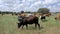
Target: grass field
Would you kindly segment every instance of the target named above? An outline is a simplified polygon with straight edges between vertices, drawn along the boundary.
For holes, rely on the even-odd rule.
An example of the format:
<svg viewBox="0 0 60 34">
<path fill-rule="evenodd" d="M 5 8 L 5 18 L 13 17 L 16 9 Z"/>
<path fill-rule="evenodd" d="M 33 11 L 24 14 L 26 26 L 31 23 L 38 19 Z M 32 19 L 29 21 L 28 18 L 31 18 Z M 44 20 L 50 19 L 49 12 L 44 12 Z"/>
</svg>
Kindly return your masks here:
<svg viewBox="0 0 60 34">
<path fill-rule="evenodd" d="M 27 31 L 25 26 L 24 25 L 24 29 L 20 29 L 22 28 L 18 29 L 17 27 L 17 23 L 15 22 L 18 22 L 17 17 L 18 16 L 13 15 L 15 16 L 10 15 L 6 15 L 2 16 L 0 14 L 0 34 L 60 34 L 60 21 L 56 21 L 54 18 L 54 16 L 47 17 L 47 21 L 45 22 L 43 22 L 39 20 L 39 22 L 42 28 L 39 30 L 40 29 L 35 29 L 34 23 L 33 25 L 27 25 L 29 26 Z"/>
</svg>

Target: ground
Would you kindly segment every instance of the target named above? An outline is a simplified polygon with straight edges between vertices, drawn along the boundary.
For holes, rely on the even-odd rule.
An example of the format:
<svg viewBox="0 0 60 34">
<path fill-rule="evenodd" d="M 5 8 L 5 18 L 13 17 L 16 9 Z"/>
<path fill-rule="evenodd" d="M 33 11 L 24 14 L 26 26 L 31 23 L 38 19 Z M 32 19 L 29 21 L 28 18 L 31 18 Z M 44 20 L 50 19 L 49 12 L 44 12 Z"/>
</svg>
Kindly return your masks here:
<svg viewBox="0 0 60 34">
<path fill-rule="evenodd" d="M 38 27 L 36 30 L 34 24 L 32 25 L 27 25 L 29 26 L 27 31 L 25 25 L 23 30 L 22 28 L 19 29 L 17 28 L 17 24 L 18 20 L 17 21 L 17 16 L 13 15 L 15 16 L 9 15 L 11 14 L 7 15 L 7 14 L 3 16 L 0 15 L 0 34 L 60 34 L 60 21 L 56 21 L 54 18 L 54 16 L 47 17 L 46 21 L 47 20 L 48 21 L 42 22 L 40 19 L 39 22 L 41 26 L 41 29 L 39 31 Z"/>
</svg>

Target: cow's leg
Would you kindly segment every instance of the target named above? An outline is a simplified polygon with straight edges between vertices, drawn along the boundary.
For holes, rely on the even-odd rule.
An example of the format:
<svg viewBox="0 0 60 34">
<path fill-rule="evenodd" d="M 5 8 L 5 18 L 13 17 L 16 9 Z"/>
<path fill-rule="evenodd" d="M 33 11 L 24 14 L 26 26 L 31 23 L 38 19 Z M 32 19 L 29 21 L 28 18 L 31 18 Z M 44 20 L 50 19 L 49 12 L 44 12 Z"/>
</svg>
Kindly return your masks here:
<svg viewBox="0 0 60 34">
<path fill-rule="evenodd" d="M 39 29 L 40 29 L 40 25 L 41 24 L 37 23 Z"/>
<path fill-rule="evenodd" d="M 20 28 L 22 24 L 20 23 L 18 23 L 18 28 Z"/>
<path fill-rule="evenodd" d="M 35 24 L 35 28 L 37 28 L 37 24 Z"/>
<path fill-rule="evenodd" d="M 22 30 L 24 26 L 25 25 L 22 25 Z"/>
<path fill-rule="evenodd" d="M 26 29 L 28 29 L 28 24 L 26 24 Z"/>
</svg>

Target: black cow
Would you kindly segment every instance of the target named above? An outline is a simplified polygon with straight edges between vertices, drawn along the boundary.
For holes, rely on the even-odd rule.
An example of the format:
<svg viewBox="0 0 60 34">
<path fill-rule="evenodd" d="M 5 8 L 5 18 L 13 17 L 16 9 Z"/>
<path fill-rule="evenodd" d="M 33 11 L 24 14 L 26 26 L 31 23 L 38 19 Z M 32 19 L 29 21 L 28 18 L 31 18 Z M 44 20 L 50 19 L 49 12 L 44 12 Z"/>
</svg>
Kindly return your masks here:
<svg viewBox="0 0 60 34">
<path fill-rule="evenodd" d="M 46 16 L 42 15 L 44 16 L 40 16 L 41 21 L 45 21 L 46 20 Z"/>
<path fill-rule="evenodd" d="M 46 18 L 46 16 L 42 16 L 41 19 L 41 20 L 45 20 Z"/>
<path fill-rule="evenodd" d="M 22 19 L 22 22 L 21 20 L 19 24 L 18 22 L 18 27 L 19 29 L 22 25 L 22 29 L 24 25 L 26 25 L 26 29 L 28 29 L 28 24 L 35 24 L 35 28 L 37 28 L 37 24 L 39 29 L 40 29 L 40 24 L 38 23 L 38 19 L 40 18 L 36 17 L 32 17 L 34 16 L 30 17 L 24 17 L 26 18 Z"/>
</svg>

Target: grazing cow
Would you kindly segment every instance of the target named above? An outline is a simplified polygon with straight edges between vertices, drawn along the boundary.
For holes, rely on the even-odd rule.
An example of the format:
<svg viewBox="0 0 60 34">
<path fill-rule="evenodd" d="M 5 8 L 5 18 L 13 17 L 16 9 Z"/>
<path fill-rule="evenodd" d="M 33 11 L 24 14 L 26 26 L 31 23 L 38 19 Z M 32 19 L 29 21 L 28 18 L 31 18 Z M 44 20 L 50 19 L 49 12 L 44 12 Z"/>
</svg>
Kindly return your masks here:
<svg viewBox="0 0 60 34">
<path fill-rule="evenodd" d="M 39 29 L 40 29 L 40 23 L 39 25 L 38 20 L 39 18 L 35 16 L 30 16 L 32 17 L 25 17 L 19 24 L 18 22 L 18 27 L 19 29 L 22 25 L 22 29 L 24 25 L 26 25 L 26 29 L 28 29 L 28 24 L 35 24 L 35 28 L 37 28 L 37 24 Z"/>
<path fill-rule="evenodd" d="M 44 14 L 48 17 L 49 17 L 49 14 Z"/>
<path fill-rule="evenodd" d="M 43 21 L 47 20 L 46 19 L 46 15 L 42 14 L 41 14 L 39 18 Z"/>
<path fill-rule="evenodd" d="M 41 20 L 44 21 L 46 20 L 46 16 L 41 16 Z"/>
<path fill-rule="evenodd" d="M 60 14 L 56 14 L 58 15 L 55 17 L 55 20 L 60 20 Z"/>
<path fill-rule="evenodd" d="M 48 17 L 52 14 L 50 13 L 44 14 L 47 16 Z"/>
</svg>

